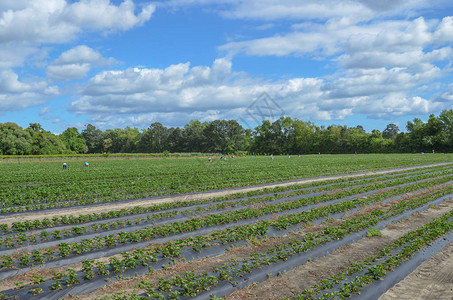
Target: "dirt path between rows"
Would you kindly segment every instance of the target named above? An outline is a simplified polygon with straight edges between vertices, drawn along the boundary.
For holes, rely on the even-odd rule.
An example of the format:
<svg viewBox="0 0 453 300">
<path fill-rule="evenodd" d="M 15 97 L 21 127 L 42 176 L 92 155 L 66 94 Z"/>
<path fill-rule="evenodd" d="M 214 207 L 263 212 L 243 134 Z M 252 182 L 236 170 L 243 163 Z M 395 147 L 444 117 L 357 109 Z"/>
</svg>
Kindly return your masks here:
<svg viewBox="0 0 453 300">
<path fill-rule="evenodd" d="M 434 208 L 431 208 L 421 213 L 416 213 L 409 218 L 397 223 L 389 225 L 381 231 L 382 235 L 378 237 L 366 238 L 340 248 L 328 255 L 300 266 L 279 276 L 274 277 L 263 282 L 235 292 L 226 297 L 225 300 L 240 299 L 250 299 L 271 300 L 280 299 L 283 297 L 291 298 L 314 285 L 319 284 L 321 279 L 325 279 L 344 271 L 346 267 L 350 266 L 351 262 L 360 262 L 373 253 L 381 248 L 389 245 L 403 235 L 419 227 L 448 212 L 453 209 L 453 198 Z M 425 281 L 421 280 L 417 285 L 413 283 L 406 285 L 407 289 L 400 289 L 391 294 L 392 298 L 385 298 L 385 300 L 392 299 L 445 299 L 441 297 L 418 298 L 413 296 L 403 297 L 408 290 L 418 286 L 418 291 L 430 284 L 439 283 L 439 279 L 451 282 L 449 287 L 445 284 L 438 289 L 439 295 L 443 292 L 445 288 L 452 288 L 451 281 L 453 277 L 453 256 L 451 252 L 450 253 L 441 255 L 436 259 L 442 272 L 437 273 L 438 277 L 429 278 L 429 274 L 425 276 Z M 453 293 L 450 289 L 449 295 L 446 299 L 453 299 Z M 415 290 L 411 295 L 419 295 Z M 452 244 L 449 249 L 453 249 Z M 426 294 L 431 290 L 426 290 Z"/>
<path fill-rule="evenodd" d="M 210 192 L 199 193 L 161 198 L 139 199 L 125 203 L 113 203 L 104 205 L 79 208 L 73 208 L 53 210 L 43 212 L 37 211 L 13 216 L 0 219 L 0 224 L 4 224 L 11 225 L 13 222 L 31 220 L 30 221 L 70 215 L 77 216 L 85 214 L 100 213 L 113 210 L 119 210 L 137 206 L 147 207 L 167 203 L 182 201 L 193 201 L 203 199 L 207 199 L 258 190 L 266 188 L 284 187 L 292 185 L 324 181 L 335 179 L 358 178 L 373 175 L 385 174 L 398 171 L 406 171 L 423 168 L 452 164 L 452 163 L 439 163 L 437 164 L 432 164 L 408 167 L 389 170 L 381 170 L 358 174 L 328 176 L 311 179 L 304 179 L 287 182 L 276 183 L 232 189 Z"/>
<path fill-rule="evenodd" d="M 450 243 L 441 251 L 428 260 L 424 262 L 405 278 L 390 289 L 379 298 L 379 300 L 408 299 L 412 300 L 431 299 L 453 299 L 453 243 Z"/>
</svg>

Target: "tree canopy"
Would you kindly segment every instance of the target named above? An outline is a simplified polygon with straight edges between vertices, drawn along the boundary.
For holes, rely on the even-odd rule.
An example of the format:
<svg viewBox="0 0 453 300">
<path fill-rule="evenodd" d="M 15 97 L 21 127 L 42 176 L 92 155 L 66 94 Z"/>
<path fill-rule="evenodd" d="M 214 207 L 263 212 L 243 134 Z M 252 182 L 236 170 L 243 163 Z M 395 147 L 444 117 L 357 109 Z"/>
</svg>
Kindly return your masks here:
<svg viewBox="0 0 453 300">
<path fill-rule="evenodd" d="M 317 127 L 313 122 L 283 117 L 272 122 L 265 120 L 254 129 L 244 129 L 236 120 L 216 120 L 208 122 L 193 120 L 181 128 L 177 127 L 168 128 L 158 122 L 154 122 L 146 129 L 141 130 L 131 127 L 101 130 L 89 123 L 80 133 L 76 127 L 67 128 L 62 134 L 57 135 L 43 129 L 39 123 L 32 123 L 25 129 L 12 122 L 0 123 L 0 155 L 70 154 L 95 153 L 152 153 L 173 152 L 234 153 L 241 151 L 257 154 L 293 154 L 328 153 L 357 153 L 432 152 L 453 152 L 453 109 L 442 111 L 439 116 L 430 115 L 426 123 L 417 118 L 406 123 L 406 132 L 401 132 L 396 124 L 390 122 L 382 132 L 376 128 L 367 134 L 361 125 L 351 127 L 335 125 Z"/>
</svg>

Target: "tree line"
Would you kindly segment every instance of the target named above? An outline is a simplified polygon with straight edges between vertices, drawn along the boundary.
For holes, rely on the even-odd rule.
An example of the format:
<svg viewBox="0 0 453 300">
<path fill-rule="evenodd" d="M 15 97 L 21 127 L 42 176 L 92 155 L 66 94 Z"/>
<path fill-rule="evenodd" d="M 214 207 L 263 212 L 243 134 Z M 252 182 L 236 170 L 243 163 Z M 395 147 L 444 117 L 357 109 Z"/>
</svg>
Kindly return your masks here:
<svg viewBox="0 0 453 300">
<path fill-rule="evenodd" d="M 361 126 L 351 127 L 337 125 L 317 126 L 312 122 L 283 117 L 273 122 L 265 120 L 254 129 L 244 129 L 236 120 L 216 120 L 208 122 L 191 121 L 183 127 L 166 127 L 158 122 L 152 123 L 149 128 L 140 130 L 132 127 L 101 130 L 90 124 L 80 132 L 77 128 L 72 127 L 57 135 L 43 129 L 39 123 L 31 123 L 25 129 L 12 122 L 0 123 L 0 155 L 36 155 L 102 153 L 158 153 L 171 152 L 233 153 L 244 152 L 255 154 L 300 154 L 323 153 L 337 154 L 342 153 L 410 153 L 435 151 L 440 152 L 453 152 L 453 109 L 442 111 L 437 117 L 432 113 L 426 123 L 417 118 L 407 123 L 405 132 L 401 132 L 397 125 L 389 123 L 382 132 L 376 129 L 368 133 Z"/>
</svg>

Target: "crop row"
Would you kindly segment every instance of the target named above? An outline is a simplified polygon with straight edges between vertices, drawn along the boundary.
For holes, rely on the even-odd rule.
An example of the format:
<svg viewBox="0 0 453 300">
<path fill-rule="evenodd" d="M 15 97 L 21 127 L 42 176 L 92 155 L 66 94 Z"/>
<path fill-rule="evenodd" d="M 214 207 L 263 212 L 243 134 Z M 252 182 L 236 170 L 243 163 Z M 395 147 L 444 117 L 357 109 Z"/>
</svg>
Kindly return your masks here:
<svg viewBox="0 0 453 300">
<path fill-rule="evenodd" d="M 349 268 L 345 271 L 334 275 L 327 279 L 321 280 L 321 284 L 313 286 L 295 297 L 295 299 L 342 299 L 350 297 L 354 294 L 360 295 L 361 289 L 374 280 L 379 280 L 383 279 L 388 271 L 393 271 L 402 263 L 408 260 L 416 253 L 425 247 L 430 246 L 433 241 L 449 232 L 453 229 L 453 223 L 451 219 L 453 216 L 453 210 L 421 227 L 404 235 L 390 245 L 382 248 L 363 260 L 363 262 L 353 262 Z M 364 274 L 351 280 L 346 279 L 358 273 Z M 340 286 L 339 290 L 330 291 L 336 286 Z"/>
<path fill-rule="evenodd" d="M 289 187 L 280 187 L 272 189 L 265 189 L 265 191 L 252 191 L 245 193 L 234 194 L 235 197 L 226 196 L 217 198 L 192 201 L 181 201 L 161 204 L 149 207 L 136 207 L 97 214 L 97 213 L 78 216 L 69 216 L 55 217 L 51 219 L 45 218 L 43 220 L 25 221 L 14 222 L 10 228 L 5 224 L 0 225 L 0 229 L 7 233 L 14 231 L 22 232 L 37 229 L 49 228 L 63 224 L 78 224 L 100 219 L 104 220 L 124 216 L 170 209 L 197 205 L 214 202 L 221 202 L 227 199 L 242 197 L 246 195 L 249 197 L 253 195 L 274 192 L 273 196 L 241 200 L 239 203 L 231 202 L 225 202 L 210 206 L 202 209 L 198 208 L 194 210 L 184 212 L 184 214 L 188 214 L 192 212 L 198 212 L 221 209 L 232 206 L 244 205 L 250 205 L 254 203 L 268 202 L 287 197 L 300 195 L 322 191 L 323 192 L 332 187 L 332 184 L 316 187 L 313 183 L 314 188 L 305 187 L 311 184 L 306 185 L 293 185 Z M 352 187 L 355 183 L 356 186 L 368 183 L 373 183 L 373 178 L 358 180 L 351 180 L 348 182 L 340 182 L 335 184 L 336 189 Z M 380 178 L 381 186 L 385 180 L 406 177 L 403 175 L 389 176 Z M 427 173 L 421 177 L 419 176 L 415 179 L 430 178 Z M 443 173 L 437 173 L 438 175 L 449 174 L 445 170 Z M 403 181 L 409 181 L 409 178 L 403 178 Z M 290 190 L 294 191 L 283 193 L 281 192 Z M 152 219 L 160 219 L 159 215 Z M 162 214 L 163 218 L 167 215 Z"/>
<path fill-rule="evenodd" d="M 197 274 L 188 271 L 184 276 L 175 276 L 170 279 L 160 278 L 157 284 L 152 284 L 147 280 L 143 280 L 137 287 L 146 290 L 146 296 L 158 299 L 163 298 L 175 299 L 180 296 L 187 296 L 194 297 L 204 291 L 208 291 L 224 280 L 234 285 L 246 275 L 265 266 L 281 261 L 286 261 L 290 257 L 309 250 L 332 240 L 339 239 L 352 232 L 356 232 L 372 226 L 380 221 L 401 213 L 403 211 L 425 203 L 425 201 L 409 204 L 405 203 L 386 212 L 378 210 L 372 212 L 368 215 L 348 220 L 335 227 L 325 227 L 321 233 L 306 234 L 301 240 L 293 240 L 286 244 L 280 244 L 275 247 L 270 248 L 264 253 L 252 253 L 249 259 L 243 260 L 240 264 L 235 262 L 214 268 L 211 272 L 205 272 Z M 404 259 L 408 259 L 413 253 L 440 236 L 453 229 L 453 224 L 450 220 L 453 215 L 453 211 L 441 217 L 411 233 L 404 236 L 393 244 L 400 246 L 409 243 L 395 258 L 389 260 L 382 264 L 370 268 L 368 277 L 364 277 L 366 281 L 380 278 L 386 273 L 381 270 L 388 270 L 397 265 Z M 345 288 L 339 295 L 341 299 L 350 296 L 349 289 Z M 330 283 L 323 282 L 322 288 L 330 287 Z M 332 277 L 332 281 L 339 280 L 340 276 Z M 317 291 L 308 291 L 313 296 Z M 387 248 L 384 253 L 390 253 Z M 373 259 L 379 259 L 375 255 Z M 359 264 L 355 264 L 356 269 Z"/>
<path fill-rule="evenodd" d="M 301 241 L 293 240 L 287 245 L 280 244 L 276 247 L 268 249 L 266 254 L 252 254 L 248 262 L 244 261 L 241 267 L 237 269 L 236 264 L 213 269 L 213 273 L 218 273 L 218 276 L 192 273 L 189 279 L 185 274 L 184 281 L 180 278 L 172 281 L 161 279 L 157 288 L 146 287 L 149 296 L 159 295 L 161 291 L 168 291 L 169 287 L 173 290 L 173 295 L 185 295 L 194 296 L 199 292 L 205 289 L 208 285 L 203 285 L 204 289 L 199 286 L 206 281 L 202 278 L 210 278 L 210 286 L 214 286 L 216 282 L 240 277 L 263 265 L 268 265 L 281 260 L 285 261 L 289 257 L 302 251 L 306 252 L 314 247 L 325 243 L 329 241 L 338 239 L 349 233 L 361 230 L 393 216 L 400 214 L 404 211 L 418 207 L 435 199 L 441 195 L 453 191 L 453 186 L 448 189 L 401 202 L 389 208 L 385 211 L 376 210 L 363 216 L 344 221 L 335 227 L 327 227 L 317 234 L 307 234 Z M 108 276 L 112 271 L 118 278 L 126 270 L 135 268 L 139 266 L 147 266 L 152 270 L 151 265 L 158 261 L 157 253 L 164 253 L 163 258 L 176 256 L 179 260 L 183 259 L 179 249 L 175 251 L 178 247 L 194 246 L 196 239 L 187 239 L 177 242 L 169 242 L 163 246 L 150 249 L 137 249 L 130 253 L 122 253 L 122 258 L 120 259 L 114 257 L 109 259 L 109 265 L 91 260 L 84 261 L 82 270 L 83 278 L 74 270 L 70 269 L 64 273 L 54 273 L 52 280 L 51 290 L 56 290 L 79 283 L 81 279 L 86 280 L 91 280 L 96 276 Z M 32 286 L 42 283 L 44 279 L 40 276 L 32 275 L 31 280 Z M 251 235 L 263 235 L 267 229 L 267 225 L 261 228 L 259 233 L 256 229 Z M 25 288 L 23 284 L 19 283 L 17 288 Z M 174 248 L 166 252 L 162 248 Z M 33 294 L 38 291 L 30 287 Z M 232 235 L 224 233 L 224 238 Z M 205 240 L 202 245 L 207 245 Z M 186 283 L 190 279 L 192 283 Z"/>
<path fill-rule="evenodd" d="M 230 206 L 235 206 L 234 202 L 224 202 L 226 200 L 263 195 L 264 194 L 273 194 L 273 197 L 264 197 L 245 200 L 241 200 L 238 205 L 248 205 L 261 201 L 270 201 L 286 197 L 307 194 L 311 192 L 324 191 L 328 188 L 342 188 L 351 187 L 353 184 L 358 185 L 373 182 L 378 176 L 380 181 L 408 176 L 404 173 L 402 174 L 390 175 L 386 176 L 376 175 L 358 180 L 354 178 L 344 179 L 340 179 L 281 187 L 276 187 L 271 189 L 267 188 L 260 190 L 250 191 L 243 193 L 237 193 L 230 195 L 214 198 L 189 201 L 184 201 L 170 202 L 148 207 L 138 206 L 130 208 L 99 213 L 87 214 L 76 216 L 72 215 L 68 216 L 54 217 L 52 219 L 44 218 L 43 220 L 25 221 L 20 221 L 14 222 L 10 227 L 6 224 L 0 224 L 0 229 L 5 233 L 9 233 L 14 231 L 21 232 L 37 229 L 52 228 L 60 225 L 73 224 L 79 224 L 99 220 L 106 220 L 125 216 L 178 208 L 199 205 L 208 203 L 223 202 L 205 209 L 208 210 L 221 209 Z"/>
<path fill-rule="evenodd" d="M 76 226 L 69 230 L 61 231 L 56 229 L 50 233 L 44 230 L 39 234 L 26 235 L 21 233 L 11 236 L 0 238 L 1 243 L 5 248 L 17 247 L 28 241 L 30 243 L 35 243 L 39 241 L 47 241 L 52 238 L 57 240 L 63 237 L 76 236 L 81 235 L 91 230 L 94 231 L 122 228 L 126 226 L 134 226 L 142 223 L 155 221 L 163 218 L 167 218 L 175 216 L 179 212 L 175 211 L 168 211 L 130 220 L 129 219 L 99 224 L 95 223 L 88 226 Z M 280 198 L 305 194 L 316 191 L 321 191 L 327 187 L 324 187 L 307 190 L 299 190 L 284 194 L 275 194 L 272 196 L 245 199 L 238 202 L 225 202 L 205 207 L 199 207 L 195 209 L 186 210 L 179 213 L 186 216 L 191 214 L 224 209 L 230 206 L 243 206 L 260 203 L 274 201 Z M 64 216 L 59 218 L 55 216 L 52 220 L 48 219 L 30 221 L 14 222 L 11 227 L 17 231 L 25 231 L 45 226 L 50 228 L 54 224 L 62 223 L 67 224 L 71 221 L 71 217 L 69 217 Z M 127 210 L 122 210 L 118 212 L 104 213 L 100 215 L 87 215 L 90 217 L 104 217 L 120 215 L 124 215 Z M 395 179 L 386 186 L 393 186 L 396 184 L 401 184 L 412 180 L 404 177 L 403 179 Z M 374 185 L 376 184 L 359 187 L 368 191 L 370 187 L 374 189 L 384 186 L 382 180 L 378 186 Z M 142 208 L 137 207 L 129 211 L 145 211 L 150 208 Z M 342 197 L 345 193 L 335 192 L 330 192 L 330 197 L 336 193 Z M 342 188 L 347 187 L 352 183 L 339 184 Z M 418 180 L 429 176 L 425 175 L 423 176 L 418 176 Z M 7 232 L 12 230 L 5 225 Z M 357 188 L 348 192 L 357 192 Z M 72 217 L 78 221 L 79 217 Z M 368 182 L 367 179 L 362 182 Z M 151 207 L 154 211 L 156 208 Z"/>
<path fill-rule="evenodd" d="M 242 172 L 232 172 L 231 177 L 226 174 L 221 174 L 223 169 L 207 168 L 211 171 L 203 175 L 188 169 L 183 173 L 175 174 L 171 173 L 171 177 L 165 176 L 135 176 L 129 179 L 127 173 L 122 177 L 114 177 L 103 180 L 87 180 L 71 178 L 57 183 L 39 183 L 15 185 L 6 185 L 0 188 L 0 198 L 3 208 L 10 212 L 24 211 L 17 208 L 11 210 L 10 206 L 21 205 L 28 206 L 25 210 L 43 209 L 41 207 L 67 207 L 73 205 L 79 205 L 139 198 L 167 194 L 181 193 L 191 191 L 196 187 L 200 190 L 206 190 L 238 186 L 262 182 L 255 182 L 252 178 L 258 175 L 249 170 Z M 221 175 L 226 178 L 230 181 L 224 184 L 222 180 L 215 184 L 204 185 L 205 182 L 210 182 L 213 178 Z M 275 176 L 273 180 L 284 179 Z M 271 170 L 264 171 L 259 172 L 272 173 Z"/>
<path fill-rule="evenodd" d="M 229 223 L 235 221 L 253 218 L 265 215 L 298 208 L 308 204 L 312 204 L 337 199 L 356 194 L 360 192 L 365 192 L 385 186 L 394 186 L 411 180 L 409 179 L 399 179 L 388 183 L 379 183 L 369 186 L 364 186 L 357 188 L 327 195 L 316 196 L 307 198 L 302 198 L 296 201 L 289 201 L 272 205 L 269 205 L 258 208 L 247 208 L 218 215 L 210 215 L 204 218 L 195 219 L 184 222 L 176 222 L 171 225 L 157 226 L 152 229 L 148 228 L 142 230 L 147 231 L 159 232 L 159 234 L 151 234 L 151 236 L 165 236 L 172 233 L 181 232 L 182 227 L 187 231 L 199 229 L 203 227 Z M 35 242 L 38 236 L 34 235 L 29 238 L 23 234 L 19 234 L 20 236 L 14 240 L 10 237 L 4 238 L 5 245 L 10 247 L 22 245 L 26 240 Z M 52 233 L 52 237 L 56 239 L 60 239 L 64 236 L 66 237 L 71 235 L 71 231 L 62 232 L 57 230 Z M 73 235 L 80 235 L 87 231 L 91 227 L 77 227 L 72 228 Z M 49 239 L 49 233 L 45 232 L 40 235 L 41 241 Z M 182 225 L 177 228 L 172 228 L 168 231 L 168 227 L 176 227 L 177 223 Z M 120 238 L 121 243 L 125 243 L 124 238 Z M 419 179 L 427 177 L 425 176 L 419 176 Z M 109 240 L 114 240 L 111 234 Z M 129 234 L 122 232 L 123 236 Z M 131 240 L 136 241 L 136 237 Z M 107 244 L 112 246 L 111 242 Z"/>
<path fill-rule="evenodd" d="M 11 268 L 28 266 L 33 263 L 37 264 L 56 259 L 57 255 L 63 258 L 72 255 L 78 255 L 89 252 L 128 243 L 135 243 L 152 239 L 161 236 L 165 236 L 176 233 L 193 231 L 204 227 L 230 223 L 246 218 L 255 218 L 261 215 L 299 207 L 307 204 L 307 199 L 300 199 L 302 200 L 277 205 L 273 205 L 263 208 L 251 209 L 251 208 L 226 214 L 209 216 L 205 218 L 199 218 L 190 220 L 183 222 L 176 222 L 166 225 L 141 229 L 133 232 L 122 232 L 116 235 L 108 235 L 104 237 L 97 237 L 93 239 L 85 239 L 80 242 L 74 243 L 60 243 L 57 251 L 51 247 L 43 251 L 37 250 L 31 254 L 25 252 L 15 259 L 12 255 L 6 255 L 2 257 L 2 268 Z M 310 210 L 283 216 L 268 223 L 264 223 L 266 227 L 271 226 L 278 230 L 285 229 L 292 225 L 304 222 L 309 222 L 316 219 L 327 216 L 333 213 L 341 212 L 374 202 L 379 201 L 387 197 L 398 195 L 419 189 L 447 182 L 449 178 L 445 177 L 432 181 L 419 183 L 413 186 L 408 186 L 403 188 L 391 190 L 365 198 L 360 198 L 320 207 Z M 228 237 L 221 239 L 222 242 L 235 237 L 231 233 Z M 178 255 L 180 248 L 174 248 L 172 255 Z M 324 196 L 317 199 L 329 199 L 329 196 Z M 311 200 L 311 203 L 316 203 L 316 201 Z"/>
</svg>

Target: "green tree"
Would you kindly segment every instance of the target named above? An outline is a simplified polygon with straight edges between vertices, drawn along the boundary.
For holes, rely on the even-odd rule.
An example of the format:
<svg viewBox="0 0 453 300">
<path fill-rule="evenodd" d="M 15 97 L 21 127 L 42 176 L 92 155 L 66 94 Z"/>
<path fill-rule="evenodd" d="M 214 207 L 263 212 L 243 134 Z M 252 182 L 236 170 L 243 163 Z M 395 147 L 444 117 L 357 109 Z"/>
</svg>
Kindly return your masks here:
<svg viewBox="0 0 453 300">
<path fill-rule="evenodd" d="M 408 132 L 409 136 L 409 143 L 411 147 L 410 152 L 416 152 L 425 151 L 428 149 L 424 149 L 424 140 L 423 142 L 424 134 L 424 130 L 425 126 L 423 121 L 422 120 L 418 118 L 414 118 L 413 122 L 409 121 L 407 123 L 406 128 Z"/>
<path fill-rule="evenodd" d="M 67 129 L 60 135 L 60 139 L 62 140 L 65 145 L 67 149 L 74 153 L 85 153 L 88 151 L 88 147 L 86 144 L 86 142 L 81 133 L 79 133 L 77 128 L 73 127 Z"/>
<path fill-rule="evenodd" d="M 368 135 L 365 131 L 357 126 L 357 127 L 348 128 L 346 133 L 347 145 L 347 153 L 368 153 L 370 150 L 367 143 Z"/>
<path fill-rule="evenodd" d="M 274 148 L 276 148 L 271 145 L 270 146 L 271 140 L 271 124 L 269 120 L 263 120 L 261 125 L 260 125 L 256 127 L 253 135 L 253 139 L 252 146 L 251 145 L 252 152 L 260 154 L 273 154 Z"/>
<path fill-rule="evenodd" d="M 444 152 L 451 152 L 453 148 L 453 109 L 449 109 L 451 110 L 444 110 L 440 113 L 439 118 L 439 119 L 442 124 L 442 137 L 439 138 L 442 142 L 442 146 L 440 150 Z"/>
<path fill-rule="evenodd" d="M 383 138 L 387 139 L 391 139 L 395 138 L 399 131 L 399 130 L 398 126 L 392 123 L 390 124 L 388 124 L 382 133 Z"/>
<path fill-rule="evenodd" d="M 168 129 L 168 137 L 167 142 L 168 150 L 173 153 L 178 152 L 184 152 L 184 130 L 181 128 L 174 128 L 172 127 Z"/>
<path fill-rule="evenodd" d="M 86 142 L 86 144 L 88 147 L 88 153 L 101 153 L 103 150 L 103 132 L 99 129 L 97 129 L 94 125 L 90 124 L 88 124 L 85 129 L 81 133 Z"/>
<path fill-rule="evenodd" d="M 144 152 L 151 153 L 162 153 L 167 147 L 168 129 L 158 122 L 153 122 L 143 136 L 140 142 L 141 144 L 141 148 Z"/>
<path fill-rule="evenodd" d="M 295 154 L 305 154 L 314 152 L 315 135 L 317 130 L 320 130 L 314 124 L 310 122 L 306 122 L 298 120 L 294 120 L 292 135 L 290 139 L 292 142 L 292 147 L 291 152 Z"/>
<path fill-rule="evenodd" d="M 59 137 L 48 131 L 45 131 L 39 123 L 30 123 L 29 127 L 25 129 L 30 135 L 32 140 L 32 154 L 39 155 L 61 154 L 66 151 L 66 147 Z"/>
<path fill-rule="evenodd" d="M 0 150 L 1 154 L 6 155 L 26 155 L 31 154 L 32 150 L 32 139 L 29 132 L 23 130 L 23 128 L 12 122 L 8 122 L 6 123 L 0 123 Z"/>
<path fill-rule="evenodd" d="M 204 146 L 205 152 L 230 153 L 234 153 L 239 150 L 243 142 L 244 138 L 244 130 L 242 126 L 234 120 L 215 120 L 207 124 L 203 131 L 204 141 Z"/>
<path fill-rule="evenodd" d="M 184 152 L 203 152 L 205 143 L 204 138 L 205 138 L 203 133 L 204 129 L 209 124 L 206 122 L 201 122 L 197 120 L 192 120 L 184 126 L 183 136 L 184 142 Z"/>
</svg>

